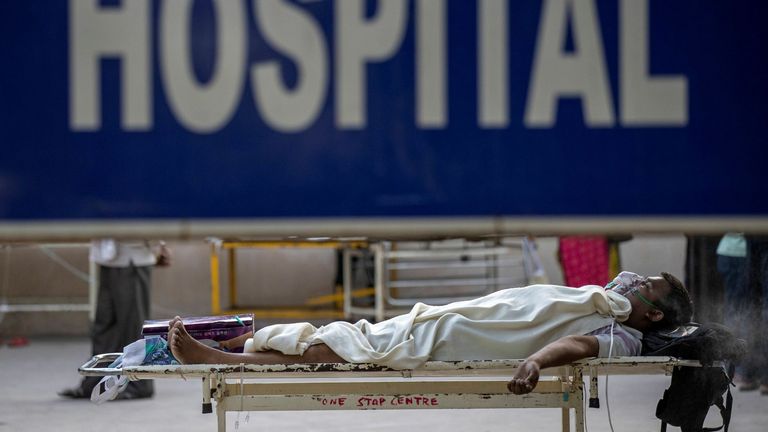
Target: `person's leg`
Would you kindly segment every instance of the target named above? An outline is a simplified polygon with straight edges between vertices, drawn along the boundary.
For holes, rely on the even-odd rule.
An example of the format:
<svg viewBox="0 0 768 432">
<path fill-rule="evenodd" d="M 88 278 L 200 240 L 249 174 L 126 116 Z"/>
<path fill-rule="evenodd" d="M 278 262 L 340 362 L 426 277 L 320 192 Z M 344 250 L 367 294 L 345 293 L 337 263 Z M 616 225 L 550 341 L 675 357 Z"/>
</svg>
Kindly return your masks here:
<svg viewBox="0 0 768 432">
<path fill-rule="evenodd" d="M 723 321 L 725 325 L 729 326 L 732 330 L 738 334 L 743 331 L 741 317 L 744 311 L 748 308 L 748 304 L 752 302 L 747 293 L 746 258 L 742 257 L 718 256 L 717 263 L 718 271 L 722 278 L 724 289 Z"/>
<path fill-rule="evenodd" d="M 745 257 L 735 257 L 719 255 L 717 259 L 717 267 L 722 279 L 724 290 L 724 302 L 722 310 L 723 323 L 732 330 L 735 335 L 746 340 L 750 340 L 749 326 L 750 322 L 748 315 L 754 301 L 748 297 L 747 282 L 747 261 Z M 742 384 L 746 384 L 745 371 L 742 364 L 737 364 L 737 374 Z"/>
<path fill-rule="evenodd" d="M 250 331 L 241 335 L 224 341 L 219 342 L 219 347 L 227 350 L 228 351 L 232 351 L 236 350 L 241 351 L 240 348 L 243 348 L 247 340 L 253 337 L 253 331 Z"/>
<path fill-rule="evenodd" d="M 116 311 L 115 299 L 113 299 L 111 281 L 113 276 L 109 267 L 99 266 L 99 281 L 95 316 L 91 331 L 92 345 L 92 355 L 94 355 L 111 352 L 121 351 L 121 347 L 117 347 L 114 343 L 115 337 L 114 332 L 116 319 L 115 315 Z"/>
<path fill-rule="evenodd" d="M 757 278 L 761 286 L 760 294 L 761 306 L 757 327 L 763 332 L 768 326 L 768 238 L 762 237 L 756 241 L 754 247 L 756 258 L 756 262 L 758 275 Z M 759 337 L 758 356 L 758 366 L 760 373 L 761 394 L 768 395 L 768 339 L 764 337 Z"/>
<path fill-rule="evenodd" d="M 268 351 L 249 353 L 235 353 L 225 352 L 206 346 L 190 336 L 184 327 L 180 317 L 175 317 L 169 325 L 168 342 L 174 357 L 183 364 L 285 364 L 308 363 L 346 363 L 346 361 L 330 349 L 327 345 L 321 344 L 311 346 L 301 356 L 295 355 L 286 355 L 276 351 Z"/>
<path fill-rule="evenodd" d="M 121 306 L 120 297 L 115 297 L 122 291 L 116 290 L 116 281 L 119 277 L 118 273 L 121 269 L 104 266 L 99 266 L 98 277 L 99 279 L 95 315 L 91 328 L 92 355 L 107 353 L 122 352 L 125 345 L 121 344 L 117 322 L 118 311 Z M 81 381 L 79 387 L 62 391 L 59 395 L 75 398 L 89 398 L 94 387 L 100 382 L 101 377 L 84 377 Z"/>
<path fill-rule="evenodd" d="M 758 388 L 763 371 L 766 366 L 763 353 L 764 347 L 762 335 L 765 330 L 762 318 L 763 312 L 762 303 L 763 291 L 762 287 L 763 271 L 763 257 L 766 253 L 762 250 L 760 239 L 755 237 L 747 237 L 747 292 L 745 298 L 751 306 L 745 317 L 745 326 L 749 328 L 748 350 L 743 362 L 746 382 L 739 389 L 744 390 L 754 390 Z"/>
<path fill-rule="evenodd" d="M 116 314 L 117 320 L 116 326 L 118 335 L 117 339 L 121 345 L 121 348 L 142 338 L 141 333 L 144 321 L 150 318 L 151 286 L 151 274 L 152 266 L 131 266 L 120 269 L 119 280 L 114 283 L 120 291 L 114 295 L 120 301 L 116 303 L 119 307 Z M 151 397 L 154 392 L 154 380 L 139 380 L 129 382 L 126 388 L 118 397 L 125 399 Z"/>
<path fill-rule="evenodd" d="M 115 316 L 115 307 L 110 284 L 110 268 L 101 266 L 100 265 L 98 274 L 99 280 L 95 314 L 91 329 L 92 356 L 93 355 L 123 351 L 121 347 L 116 347 L 113 342 L 115 338 L 114 332 Z M 82 394 L 77 396 L 84 397 L 90 397 L 92 390 L 100 381 L 102 377 L 84 377 L 81 381 L 80 388 Z"/>
</svg>

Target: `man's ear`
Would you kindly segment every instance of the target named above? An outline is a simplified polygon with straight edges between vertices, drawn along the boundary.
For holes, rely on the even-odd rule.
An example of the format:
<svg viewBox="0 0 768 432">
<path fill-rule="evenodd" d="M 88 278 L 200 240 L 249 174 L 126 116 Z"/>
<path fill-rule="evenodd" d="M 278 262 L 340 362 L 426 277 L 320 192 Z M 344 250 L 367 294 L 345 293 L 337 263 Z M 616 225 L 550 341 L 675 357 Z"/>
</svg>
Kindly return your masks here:
<svg viewBox="0 0 768 432">
<path fill-rule="evenodd" d="M 645 316 L 652 322 L 657 322 L 664 318 L 664 313 L 660 310 L 656 309 L 652 309 L 647 312 L 646 312 Z"/>
</svg>

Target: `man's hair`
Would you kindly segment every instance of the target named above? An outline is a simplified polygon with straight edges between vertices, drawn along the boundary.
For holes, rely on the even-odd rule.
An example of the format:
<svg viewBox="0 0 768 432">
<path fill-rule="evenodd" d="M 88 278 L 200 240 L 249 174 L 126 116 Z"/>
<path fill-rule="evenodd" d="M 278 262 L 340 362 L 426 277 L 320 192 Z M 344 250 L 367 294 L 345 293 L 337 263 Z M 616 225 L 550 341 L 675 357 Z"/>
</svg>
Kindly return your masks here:
<svg viewBox="0 0 768 432">
<path fill-rule="evenodd" d="M 664 317 L 659 321 L 655 322 L 652 328 L 658 330 L 677 326 L 691 321 L 693 317 L 693 304 L 687 290 L 681 281 L 671 274 L 663 271 L 660 275 L 670 286 L 669 294 L 655 303 L 664 314 Z"/>
</svg>

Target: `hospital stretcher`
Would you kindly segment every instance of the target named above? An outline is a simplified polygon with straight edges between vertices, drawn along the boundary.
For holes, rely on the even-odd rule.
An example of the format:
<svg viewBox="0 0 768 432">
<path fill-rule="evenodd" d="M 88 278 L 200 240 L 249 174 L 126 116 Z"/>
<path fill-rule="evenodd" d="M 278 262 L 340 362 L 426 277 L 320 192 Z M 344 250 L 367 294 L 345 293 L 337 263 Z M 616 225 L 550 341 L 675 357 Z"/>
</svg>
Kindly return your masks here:
<svg viewBox="0 0 768 432">
<path fill-rule="evenodd" d="M 216 402 L 219 432 L 226 431 L 226 413 L 237 411 L 347 410 L 392 409 L 546 408 L 562 408 L 562 432 L 571 431 L 571 409 L 574 414 L 574 427 L 577 432 L 584 431 L 584 389 L 589 386 L 590 406 L 597 406 L 597 374 L 624 375 L 649 374 L 671 374 L 675 367 L 700 367 L 699 362 L 668 357 L 625 357 L 585 359 L 566 366 L 544 370 L 540 382 L 530 394 L 514 395 L 507 390 L 506 384 L 523 360 L 432 361 L 415 370 L 396 370 L 377 365 L 332 363 L 283 365 L 198 365 L 142 366 L 119 368 L 97 367 L 112 362 L 119 353 L 96 355 L 79 369 L 80 374 L 87 376 L 122 375 L 132 380 L 164 378 L 202 379 L 202 413 L 212 413 L 212 401 Z"/>
</svg>

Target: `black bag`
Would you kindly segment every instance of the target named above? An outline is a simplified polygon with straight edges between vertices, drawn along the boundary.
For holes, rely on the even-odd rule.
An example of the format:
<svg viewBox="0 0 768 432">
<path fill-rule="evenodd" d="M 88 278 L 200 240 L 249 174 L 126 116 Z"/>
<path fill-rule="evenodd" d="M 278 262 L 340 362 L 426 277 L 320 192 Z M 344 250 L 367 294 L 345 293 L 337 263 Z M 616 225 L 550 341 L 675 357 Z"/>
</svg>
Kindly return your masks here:
<svg viewBox="0 0 768 432">
<path fill-rule="evenodd" d="M 725 326 L 716 323 L 700 324 L 692 322 L 669 330 L 646 333 L 643 338 L 642 355 L 647 356 L 669 356 L 682 359 L 699 360 L 704 366 L 709 366 L 715 361 L 725 361 L 734 362 L 739 360 L 746 352 L 746 341 L 735 337 L 730 329 Z"/>
<path fill-rule="evenodd" d="M 670 387 L 664 391 L 663 398 L 657 403 L 656 416 L 662 421 L 661 428 L 662 432 L 666 431 L 666 424 L 680 427 L 682 432 L 716 431 L 722 429 L 727 432 L 732 410 L 732 396 L 730 391 L 731 379 L 723 367 L 677 367 L 673 372 Z M 704 421 L 712 404 L 719 408 L 723 424 L 714 428 L 703 428 Z M 723 394 L 727 394 L 724 403 Z"/>
<path fill-rule="evenodd" d="M 661 432 L 666 431 L 666 424 L 680 426 L 682 432 L 714 431 L 721 429 L 727 432 L 732 410 L 731 379 L 734 369 L 733 362 L 741 358 L 746 352 L 746 341 L 735 337 L 727 327 L 717 324 L 704 324 L 689 323 L 675 329 L 649 333 L 644 336 L 643 345 L 643 355 L 652 356 L 669 356 L 683 359 L 698 360 L 702 363 L 703 367 L 676 367 L 673 372 L 670 386 L 664 393 L 657 406 L 656 415 L 662 421 Z M 704 428 L 703 423 L 712 404 L 718 407 L 724 424 L 716 428 Z M 722 361 L 726 366 L 712 366 L 715 361 Z"/>
</svg>

